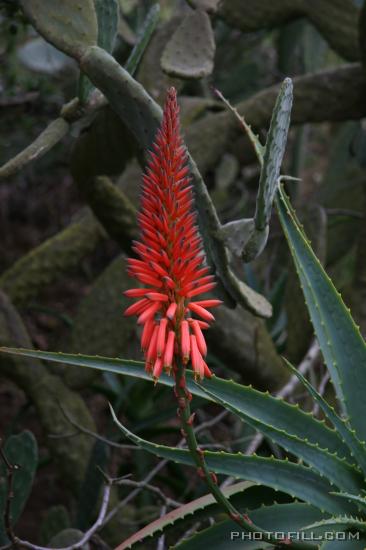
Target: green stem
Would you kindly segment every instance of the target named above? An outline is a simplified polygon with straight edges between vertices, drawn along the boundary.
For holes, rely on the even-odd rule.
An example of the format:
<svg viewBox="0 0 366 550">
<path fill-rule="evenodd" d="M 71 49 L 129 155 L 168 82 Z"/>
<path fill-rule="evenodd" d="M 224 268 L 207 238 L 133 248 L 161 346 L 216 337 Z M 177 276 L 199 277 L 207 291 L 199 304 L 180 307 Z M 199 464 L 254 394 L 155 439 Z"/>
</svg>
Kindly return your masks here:
<svg viewBox="0 0 366 550">
<path fill-rule="evenodd" d="M 187 442 L 188 448 L 197 466 L 200 476 L 204 478 L 207 484 L 209 490 L 215 499 L 223 508 L 231 519 L 237 523 L 242 528 L 249 532 L 260 532 L 263 536 L 262 540 L 278 547 L 289 547 L 298 550 L 311 550 L 318 547 L 310 544 L 293 541 L 285 541 L 282 543 L 272 535 L 256 525 L 247 517 L 239 512 L 225 496 L 218 485 L 214 474 L 209 469 L 205 461 L 204 452 L 199 447 L 193 427 L 193 416 L 191 413 L 190 404 L 191 396 L 186 387 L 185 382 L 185 367 L 178 359 L 175 375 L 176 382 L 175 391 L 178 403 L 178 415 L 180 419 L 182 428 L 182 434 L 185 438 Z"/>
</svg>

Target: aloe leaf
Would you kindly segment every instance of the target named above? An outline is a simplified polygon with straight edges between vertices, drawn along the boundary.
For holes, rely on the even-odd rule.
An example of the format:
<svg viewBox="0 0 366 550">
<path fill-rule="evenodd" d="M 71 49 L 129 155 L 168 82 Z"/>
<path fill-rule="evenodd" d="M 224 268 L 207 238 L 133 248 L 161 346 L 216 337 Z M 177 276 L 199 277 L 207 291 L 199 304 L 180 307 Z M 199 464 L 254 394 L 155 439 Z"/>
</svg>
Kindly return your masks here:
<svg viewBox="0 0 366 550">
<path fill-rule="evenodd" d="M 288 411 L 287 420 L 287 424 L 288 428 L 279 429 L 276 425 L 276 417 L 272 407 L 273 414 L 272 421 L 269 419 L 265 422 L 258 420 L 255 414 L 251 415 L 246 413 L 245 392 L 237 392 L 236 399 L 238 400 L 218 397 L 217 393 L 211 392 L 202 385 L 202 389 L 210 395 L 224 407 L 238 416 L 254 428 L 280 445 L 287 451 L 291 452 L 328 478 L 330 482 L 347 491 L 354 492 L 359 492 L 363 483 L 363 476 L 356 470 L 352 466 L 341 460 L 334 454 L 329 453 L 327 450 L 320 448 L 318 442 L 314 443 L 310 442 L 299 435 L 293 435 L 292 420 L 292 411 Z M 264 394 L 268 399 L 267 403 L 271 402 L 269 397 Z"/>
<path fill-rule="evenodd" d="M 267 506 L 254 510 L 249 513 L 249 517 L 255 524 L 260 525 L 262 529 L 280 534 L 289 532 L 298 531 L 305 525 L 312 522 L 318 521 L 325 516 L 315 507 L 302 503 L 295 502 L 290 504 L 275 504 L 271 506 Z M 200 550 L 206 547 L 211 547 L 217 550 L 226 550 L 230 545 L 238 546 L 242 549 L 248 548 L 262 550 L 264 546 L 263 541 L 251 541 L 242 537 L 242 531 L 239 531 L 232 520 L 225 520 L 210 527 L 189 538 L 173 548 L 181 550 Z M 316 544 L 308 544 L 309 549 L 313 548 L 317 548 Z"/>
<path fill-rule="evenodd" d="M 259 163 L 263 167 L 263 162 L 265 150 L 265 146 L 261 143 L 258 135 L 254 133 L 250 125 L 246 122 L 244 117 L 240 115 L 236 108 L 227 100 L 219 90 L 215 89 L 215 94 L 222 100 L 225 105 L 232 113 L 237 120 L 239 124 L 244 130 L 253 146 L 256 155 Z"/>
<path fill-rule="evenodd" d="M 204 386 L 195 384 L 191 372 L 187 372 L 187 386 L 190 392 L 195 395 L 219 402 L 224 400 L 248 418 L 261 424 L 263 428 L 272 426 L 282 432 L 287 432 L 291 435 L 308 440 L 309 444 L 316 445 L 348 461 L 352 461 L 352 457 L 347 447 L 338 436 L 336 432 L 328 428 L 325 424 L 313 418 L 310 414 L 303 411 L 298 407 L 247 386 L 240 385 L 232 381 L 227 381 L 214 376 L 210 380 L 206 380 Z M 10 348 L 0 348 L 0 352 L 31 357 L 76 366 L 80 366 L 135 377 L 152 382 L 152 378 L 144 370 L 144 363 L 139 361 L 109 358 L 76 354 L 69 354 L 41 351 Z M 159 382 L 165 385 L 174 386 L 174 380 L 163 373 Z"/>
<path fill-rule="evenodd" d="M 319 521 L 313 523 L 302 528 L 302 531 L 307 532 L 312 532 L 317 535 L 320 536 L 331 531 L 336 532 L 345 531 L 351 529 L 353 530 L 356 529 L 360 531 L 366 531 L 366 522 L 354 517 L 345 515 L 333 517 Z"/>
<path fill-rule="evenodd" d="M 366 510 L 366 498 L 359 495 L 355 495 L 350 493 L 338 492 L 333 492 L 335 493 L 330 493 L 346 499 L 350 500 L 358 504 L 361 509 L 365 512 Z"/>
<path fill-rule="evenodd" d="M 20 466 L 14 471 L 13 478 L 13 497 L 11 500 L 10 510 L 13 526 L 17 522 L 23 510 L 31 491 L 38 462 L 38 450 L 37 443 L 32 433 L 24 430 L 21 434 L 11 436 L 7 439 L 3 448 L 4 453 L 10 464 Z M 0 477 L 2 481 L 0 485 L 0 544 L 7 544 L 7 538 L 5 533 L 4 518 L 7 491 L 6 472 L 5 465 L 1 459 L 0 464 Z"/>
<path fill-rule="evenodd" d="M 333 540 L 327 541 L 321 544 L 320 550 L 365 550 L 366 544 L 366 537 L 361 537 L 358 539 L 346 538 L 345 540 L 339 539 L 341 540 Z"/>
<path fill-rule="evenodd" d="M 292 373 L 296 375 L 322 409 L 325 415 L 335 428 L 338 433 L 349 448 L 357 463 L 366 476 L 366 448 L 364 444 L 360 442 L 356 436 L 354 431 L 351 431 L 343 420 L 337 415 L 335 411 L 307 380 L 288 360 L 284 358 L 285 363 L 291 371 Z"/>
<path fill-rule="evenodd" d="M 211 494 L 207 494 L 184 505 L 164 515 L 146 526 L 132 535 L 118 546 L 118 550 L 124 550 L 131 547 L 135 544 L 139 543 L 148 537 L 151 537 L 173 525 L 187 517 L 194 521 L 197 512 L 208 509 L 208 513 L 213 514 L 213 507 L 217 510 L 217 504 L 214 498 Z M 224 488 L 222 492 L 229 499 L 234 495 L 242 494 L 251 487 L 254 487 L 255 483 L 244 481 Z"/>
<path fill-rule="evenodd" d="M 351 462 L 352 458 L 347 447 L 338 436 L 336 432 L 330 429 L 323 423 L 318 421 L 298 407 L 247 386 L 240 385 L 231 381 L 227 381 L 214 376 L 210 379 L 205 380 L 205 387 L 195 384 L 192 373 L 187 371 L 186 376 L 188 389 L 193 394 L 213 401 L 216 395 L 229 401 L 236 407 L 240 408 L 249 416 L 264 424 L 272 424 L 275 420 L 277 429 L 284 431 L 288 430 L 290 434 L 305 438 L 310 442 L 316 444 L 332 453 L 337 453 L 339 457 Z M 94 369 L 137 378 L 152 382 L 152 378 L 144 369 L 144 363 L 139 361 L 75 354 L 70 354 L 2 347 L 0 352 L 76 366 L 81 366 Z M 158 382 L 170 386 L 174 386 L 174 380 L 163 373 Z M 210 391 L 210 395 L 205 390 Z"/>
<path fill-rule="evenodd" d="M 338 499 L 329 495 L 333 485 L 310 468 L 284 460 L 255 456 L 245 456 L 240 453 L 234 454 L 229 453 L 204 451 L 205 460 L 209 469 L 219 474 L 231 476 L 237 479 L 244 479 L 262 484 L 287 493 L 294 498 L 298 498 L 322 510 L 332 513 L 346 513 L 355 511 L 355 507 L 349 503 L 345 503 L 343 499 Z M 111 406 L 110 406 L 113 419 L 124 435 L 140 447 L 159 457 L 168 459 L 186 465 L 195 466 L 195 462 L 188 450 L 159 445 L 140 438 L 131 432 L 119 422 Z"/>
<path fill-rule="evenodd" d="M 173 525 L 177 528 L 183 527 L 186 522 L 192 523 L 210 517 L 214 517 L 218 514 L 222 515 L 222 508 L 214 499 L 210 493 L 177 509 L 172 511 L 151 523 L 124 541 L 118 546 L 118 550 L 123 550 L 131 547 L 148 537 L 157 536 L 164 528 L 164 533 Z M 243 510 L 253 510 L 263 506 L 268 506 L 275 503 L 278 504 L 280 499 L 284 497 L 283 493 L 276 492 L 271 489 L 249 482 L 241 482 L 222 489 L 223 494 L 232 502 L 236 509 Z"/>
<path fill-rule="evenodd" d="M 278 212 L 281 224 L 290 248 L 298 273 L 312 322 L 327 366 L 331 375 L 338 397 L 352 427 L 356 432 L 357 437 L 363 442 L 366 438 L 366 425 L 364 419 L 364 389 L 366 385 L 366 345 L 360 333 L 342 299 L 316 257 L 304 235 L 288 200 L 280 186 L 276 202 Z"/>
<path fill-rule="evenodd" d="M 286 78 L 281 86 L 272 115 L 270 126 L 266 142 L 263 160 L 263 165 L 261 170 L 255 217 L 255 222 L 257 230 L 263 230 L 269 222 L 281 167 L 286 145 L 293 99 L 293 85 L 291 79 Z"/>
<path fill-rule="evenodd" d="M 304 412 L 298 405 L 293 405 L 280 398 L 273 397 L 268 392 L 264 393 L 249 386 L 245 386 L 232 381 L 219 379 L 215 375 L 213 378 L 198 386 L 206 395 L 210 396 L 213 400 L 231 408 L 234 413 L 240 416 L 249 423 L 253 421 L 253 427 L 263 432 L 267 429 L 279 431 L 284 436 L 295 437 L 318 447 L 342 458 L 352 462 L 352 457 L 347 447 L 335 431 L 327 427 L 325 423 L 314 418 L 311 413 Z"/>
<path fill-rule="evenodd" d="M 69 123 L 64 118 L 60 117 L 50 123 L 34 141 L 22 151 L 3 165 L 0 169 L 0 181 L 14 175 L 18 172 L 25 166 L 41 157 L 60 141 L 68 133 L 69 127 Z"/>
<path fill-rule="evenodd" d="M 293 87 L 291 79 L 286 78 L 281 86 L 272 115 L 270 126 L 266 142 L 261 169 L 256 205 L 256 210 L 254 218 L 254 229 L 251 236 L 245 245 L 243 251 L 243 257 L 244 261 L 249 262 L 255 259 L 263 250 L 268 239 L 269 225 L 273 203 L 278 183 L 278 179 L 280 175 L 280 170 L 285 150 L 290 122 L 290 118 L 293 98 Z M 262 151 L 256 146 L 255 148 L 257 155 Z"/>
<path fill-rule="evenodd" d="M 160 8 L 159 4 L 153 4 L 149 10 L 146 16 L 143 24 L 141 30 L 139 30 L 136 43 L 129 56 L 125 65 L 125 69 L 133 76 L 147 47 L 159 21 L 160 13 Z"/>
</svg>

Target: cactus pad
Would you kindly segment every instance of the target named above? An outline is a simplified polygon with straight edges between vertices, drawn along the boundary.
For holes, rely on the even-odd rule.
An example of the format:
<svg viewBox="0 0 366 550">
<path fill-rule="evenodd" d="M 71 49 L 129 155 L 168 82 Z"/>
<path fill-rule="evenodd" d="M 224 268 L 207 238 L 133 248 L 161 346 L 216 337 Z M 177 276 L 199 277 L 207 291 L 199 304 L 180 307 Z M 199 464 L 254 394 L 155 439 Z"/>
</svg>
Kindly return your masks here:
<svg viewBox="0 0 366 550">
<path fill-rule="evenodd" d="M 44 38 L 65 53 L 77 59 L 79 59 L 84 51 L 89 47 L 97 44 L 98 30 L 97 18 L 93 0 L 65 0 L 61 3 L 57 0 L 22 0 L 21 5 L 25 14 L 33 25 Z"/>
<path fill-rule="evenodd" d="M 182 78 L 193 78 L 197 79 L 210 75 L 213 69 L 215 46 L 214 36 L 209 17 L 205 11 L 197 10 L 187 15 L 177 29 L 168 43 L 162 55 L 161 64 L 163 71 L 172 76 Z"/>
</svg>

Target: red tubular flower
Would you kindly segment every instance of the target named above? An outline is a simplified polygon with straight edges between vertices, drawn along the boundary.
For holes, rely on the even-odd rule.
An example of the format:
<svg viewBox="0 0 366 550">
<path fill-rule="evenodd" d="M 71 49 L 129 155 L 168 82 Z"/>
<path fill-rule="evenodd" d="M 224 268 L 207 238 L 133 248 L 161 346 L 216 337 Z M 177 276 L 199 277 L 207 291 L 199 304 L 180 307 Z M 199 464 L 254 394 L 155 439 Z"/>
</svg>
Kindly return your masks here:
<svg viewBox="0 0 366 550">
<path fill-rule="evenodd" d="M 208 299 L 196 301 L 192 299 L 213 289 L 216 283 L 205 264 L 205 257 L 193 207 L 193 193 L 188 174 L 187 154 L 180 132 L 179 113 L 175 88 L 168 90 L 161 126 L 157 132 L 143 180 L 141 207 L 138 218 L 141 231 L 140 242 L 134 242 L 132 248 L 139 258 L 129 258 L 127 272 L 145 287 L 127 290 L 124 295 L 139 299 L 125 311 L 125 315 L 137 315 L 139 324 L 143 326 L 141 345 L 146 361 L 146 369 L 157 381 L 164 367 L 169 373 L 179 359 L 185 365 L 190 362 L 196 378 L 210 377 L 211 373 L 203 358 L 208 351 L 202 330 L 207 328 L 214 317 L 207 309 L 220 305 L 220 300 Z"/>
</svg>

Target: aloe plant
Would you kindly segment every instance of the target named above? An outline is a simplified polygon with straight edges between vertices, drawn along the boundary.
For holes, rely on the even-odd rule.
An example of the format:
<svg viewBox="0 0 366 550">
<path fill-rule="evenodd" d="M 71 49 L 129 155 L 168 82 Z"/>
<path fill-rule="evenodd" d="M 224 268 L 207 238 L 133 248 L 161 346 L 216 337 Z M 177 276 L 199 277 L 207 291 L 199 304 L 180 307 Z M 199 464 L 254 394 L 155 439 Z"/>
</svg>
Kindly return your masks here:
<svg viewBox="0 0 366 550">
<path fill-rule="evenodd" d="M 339 412 L 329 405 L 306 380 L 302 378 L 306 387 L 323 410 L 328 422 L 324 423 L 293 405 L 247 386 L 213 377 L 199 384 L 187 372 L 187 388 L 192 394 L 206 398 L 223 406 L 297 458 L 298 462 L 265 457 L 204 451 L 204 456 L 210 471 L 263 485 L 290 495 L 294 504 L 267 504 L 266 508 L 251 509 L 248 503 L 240 510 L 247 513 L 265 530 L 297 531 L 304 534 L 311 532 L 319 534 L 344 532 L 359 533 L 360 540 L 348 540 L 348 548 L 361 548 L 363 533 L 366 529 L 365 500 L 364 496 L 366 465 L 365 427 L 363 421 L 363 393 L 366 359 L 366 346 L 348 310 L 312 250 L 296 217 L 283 188 L 279 185 L 276 197 L 277 212 L 302 283 L 307 304 L 319 342 L 339 399 Z M 58 353 L 2 348 L 1 352 L 15 354 L 107 371 L 149 380 L 150 376 L 142 370 L 142 362 Z M 189 450 L 160 445 L 147 441 L 132 433 L 114 417 L 120 428 L 127 437 L 150 453 L 190 466 L 195 464 Z M 232 520 L 223 520 L 180 546 L 194 548 L 209 541 L 217 543 L 236 528 Z M 169 521 L 163 518 L 146 530 L 138 536 L 155 534 Z M 183 507 L 174 514 L 176 522 L 187 514 L 187 508 Z M 158 382 L 172 386 L 174 381 L 164 373 Z M 244 495 L 246 489 L 238 483 L 238 493 L 229 494 L 228 498 Z M 294 545 L 316 547 L 316 543 L 292 541 Z M 208 497 L 201 507 L 213 505 Z"/>
<path fill-rule="evenodd" d="M 258 548 L 289 545 L 293 548 L 344 548 L 364 548 L 366 539 L 366 432 L 363 391 L 366 386 L 366 345 L 346 306 L 312 250 L 281 183 L 280 169 L 288 131 L 292 101 L 292 82 L 286 78 L 276 104 L 265 147 L 245 124 L 261 164 L 261 171 L 256 212 L 252 220 L 242 220 L 234 227 L 242 246 L 242 256 L 248 260 L 255 258 L 265 246 L 273 200 L 299 277 L 315 332 L 336 392 L 338 406 L 332 407 L 291 364 L 284 360 L 284 364 L 299 377 L 313 398 L 323 410 L 326 422 L 282 400 L 244 385 L 214 376 L 205 378 L 199 374 L 199 360 L 195 375 L 179 366 L 176 390 L 178 400 L 186 400 L 181 408 L 182 424 L 189 448 L 170 447 L 145 440 L 122 425 L 112 409 L 111 413 L 116 424 L 127 438 L 149 453 L 196 469 L 205 479 L 212 494 L 185 505 L 158 520 L 122 543 L 120 549 L 130 547 L 145 537 L 155 535 L 173 523 L 183 521 L 188 516 L 214 516 L 218 518 L 213 525 L 177 546 L 191 550 L 209 544 L 222 549 L 232 540 L 238 539 L 242 548 Z M 161 118 L 161 110 L 139 83 L 113 59 L 110 53 L 115 33 L 113 17 L 114 2 L 106 3 L 107 10 L 103 11 L 102 3 L 65 1 L 62 15 L 57 2 L 50 0 L 46 19 L 39 0 L 23 0 L 23 9 L 40 33 L 62 51 L 74 57 L 87 77 L 101 90 L 144 150 L 151 145 Z M 223 407 L 282 448 L 295 459 L 288 460 L 262 456 L 245 456 L 239 453 L 203 451 L 197 447 L 188 404 L 190 394 L 204 398 Z M 208 255 L 231 299 L 264 317 L 271 315 L 266 301 L 247 288 L 230 270 L 228 245 L 233 227 L 222 227 L 193 159 L 188 158 L 195 186 L 199 213 L 209 230 L 203 233 Z M 148 372 L 144 371 L 142 362 L 119 359 L 8 348 L 2 347 L 1 352 L 115 373 L 145 380 L 153 380 Z M 242 481 L 222 490 L 217 482 L 216 475 L 226 475 Z M 173 387 L 175 381 L 157 368 L 159 383 Z M 249 239 L 239 233 L 250 228 Z M 341 535 L 346 541 L 328 541 Z M 260 535 L 258 544 L 249 537 Z M 218 514 L 221 509 L 227 513 L 224 519 Z"/>
</svg>

